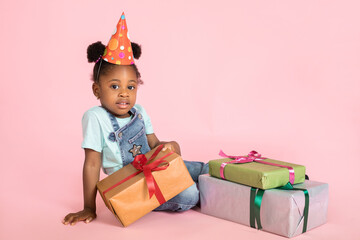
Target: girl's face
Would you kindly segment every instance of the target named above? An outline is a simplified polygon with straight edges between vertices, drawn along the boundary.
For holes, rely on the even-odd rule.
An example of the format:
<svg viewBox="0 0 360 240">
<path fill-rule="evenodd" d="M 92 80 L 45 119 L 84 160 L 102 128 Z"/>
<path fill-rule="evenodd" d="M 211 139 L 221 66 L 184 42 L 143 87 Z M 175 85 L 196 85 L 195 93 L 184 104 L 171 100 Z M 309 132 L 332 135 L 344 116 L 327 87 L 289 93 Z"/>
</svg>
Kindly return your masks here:
<svg viewBox="0 0 360 240">
<path fill-rule="evenodd" d="M 93 92 L 96 97 L 100 100 L 102 106 L 115 116 L 121 118 L 125 118 L 130 116 L 129 111 L 134 105 L 136 101 L 136 98 L 138 83 L 135 71 L 132 66 L 118 65 L 120 66 L 115 66 L 105 75 L 101 75 L 99 79 L 99 83 L 93 83 Z"/>
</svg>

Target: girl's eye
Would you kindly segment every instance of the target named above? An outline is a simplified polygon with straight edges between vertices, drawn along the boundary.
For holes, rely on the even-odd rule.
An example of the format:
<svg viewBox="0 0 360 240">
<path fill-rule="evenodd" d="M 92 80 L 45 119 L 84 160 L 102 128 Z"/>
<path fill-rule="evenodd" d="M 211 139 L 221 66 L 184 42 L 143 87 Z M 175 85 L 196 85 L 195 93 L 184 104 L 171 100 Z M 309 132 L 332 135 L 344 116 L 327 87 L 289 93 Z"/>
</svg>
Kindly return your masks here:
<svg viewBox="0 0 360 240">
<path fill-rule="evenodd" d="M 111 85 L 111 88 L 114 89 L 118 89 L 120 87 L 117 85 Z"/>
<path fill-rule="evenodd" d="M 129 91 L 130 90 L 134 90 L 135 88 L 135 86 L 128 86 Z"/>
</svg>

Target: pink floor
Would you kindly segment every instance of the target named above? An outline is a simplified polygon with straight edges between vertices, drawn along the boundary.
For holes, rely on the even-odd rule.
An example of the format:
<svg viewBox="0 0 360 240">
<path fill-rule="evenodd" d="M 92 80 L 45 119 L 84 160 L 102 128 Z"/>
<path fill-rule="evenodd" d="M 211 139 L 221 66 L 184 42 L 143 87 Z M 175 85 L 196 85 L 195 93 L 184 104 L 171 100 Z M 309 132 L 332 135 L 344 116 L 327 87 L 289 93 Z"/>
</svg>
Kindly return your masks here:
<svg viewBox="0 0 360 240">
<path fill-rule="evenodd" d="M 202 214 L 198 208 L 182 213 L 152 212 L 126 228 L 120 227 L 118 221 L 104 205 L 101 198 L 97 197 L 98 213 L 98 218 L 89 224 L 81 222 L 73 226 L 66 226 L 61 223 L 62 218 L 70 211 L 80 210 L 82 205 L 81 192 L 81 177 L 71 170 L 66 173 L 63 167 L 59 167 L 56 171 L 46 173 L 41 170 L 29 171 L 25 168 L 20 170 L 17 176 L 1 175 L 3 180 L 7 180 L 3 187 L 0 205 L 1 212 L 0 225 L 0 239 L 89 239 L 174 239 L 224 239 L 273 239 L 284 239 L 283 237 L 257 230 L 238 224 Z M 356 230 L 359 222 L 355 214 L 359 207 L 353 208 L 350 203 L 350 199 L 340 196 L 340 191 L 330 184 L 330 199 L 328 219 L 328 223 L 295 238 L 298 239 L 360 239 L 360 235 Z M 58 181 L 53 179 L 64 179 Z"/>
</svg>

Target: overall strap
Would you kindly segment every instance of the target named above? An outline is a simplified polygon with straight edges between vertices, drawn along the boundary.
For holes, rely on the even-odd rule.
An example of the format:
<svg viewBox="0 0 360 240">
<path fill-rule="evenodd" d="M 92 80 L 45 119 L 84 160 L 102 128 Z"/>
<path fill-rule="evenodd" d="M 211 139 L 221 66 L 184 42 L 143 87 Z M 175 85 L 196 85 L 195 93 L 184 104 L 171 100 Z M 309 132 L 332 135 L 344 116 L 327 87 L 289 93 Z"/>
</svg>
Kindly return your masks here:
<svg viewBox="0 0 360 240">
<path fill-rule="evenodd" d="M 111 123 L 113 127 L 114 132 L 111 132 L 108 137 L 108 139 L 114 142 L 116 141 L 116 137 L 115 136 L 116 132 L 120 129 L 120 127 L 117 121 L 115 116 L 108 111 L 106 110 L 109 116 Z M 136 111 L 137 110 L 133 107 L 129 112 L 133 115 L 135 115 Z"/>
<path fill-rule="evenodd" d="M 108 114 L 112 125 L 114 130 L 115 133 L 119 128 L 120 128 L 115 116 L 108 111 L 107 112 Z"/>
</svg>

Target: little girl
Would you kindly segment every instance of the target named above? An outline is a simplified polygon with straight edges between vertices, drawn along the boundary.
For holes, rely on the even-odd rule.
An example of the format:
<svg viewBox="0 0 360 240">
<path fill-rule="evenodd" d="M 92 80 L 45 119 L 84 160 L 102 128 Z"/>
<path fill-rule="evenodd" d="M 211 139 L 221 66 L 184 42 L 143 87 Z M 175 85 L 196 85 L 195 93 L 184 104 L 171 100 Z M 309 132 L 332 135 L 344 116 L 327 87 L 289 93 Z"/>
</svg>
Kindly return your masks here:
<svg viewBox="0 0 360 240">
<path fill-rule="evenodd" d="M 95 62 L 92 78 L 94 82 L 92 86 L 94 95 L 100 100 L 101 106 L 94 107 L 85 112 L 82 120 L 83 132 L 83 137 L 82 147 L 85 151 L 85 160 L 83 168 L 83 183 L 84 209 L 78 212 L 69 214 L 64 218 L 63 223 L 73 225 L 79 221 L 91 222 L 96 216 L 96 184 L 99 180 L 101 166 L 104 173 L 110 175 L 133 161 L 134 157 L 139 154 L 144 154 L 161 144 L 180 155 L 180 147 L 176 141 L 163 142 L 158 139 L 153 130 L 150 118 L 143 107 L 136 103 L 137 88 L 142 82 L 140 73 L 133 59 L 139 59 L 142 50 L 138 44 L 130 42 L 124 13 L 123 13 L 106 48 L 101 42 L 92 43 L 87 50 L 88 62 Z M 199 193 L 195 184 L 160 206 L 156 210 L 185 211 L 195 206 L 199 200 Z M 208 173 L 208 165 L 201 162 L 194 162 L 184 161 L 194 181 L 197 182 L 199 174 Z"/>
</svg>

